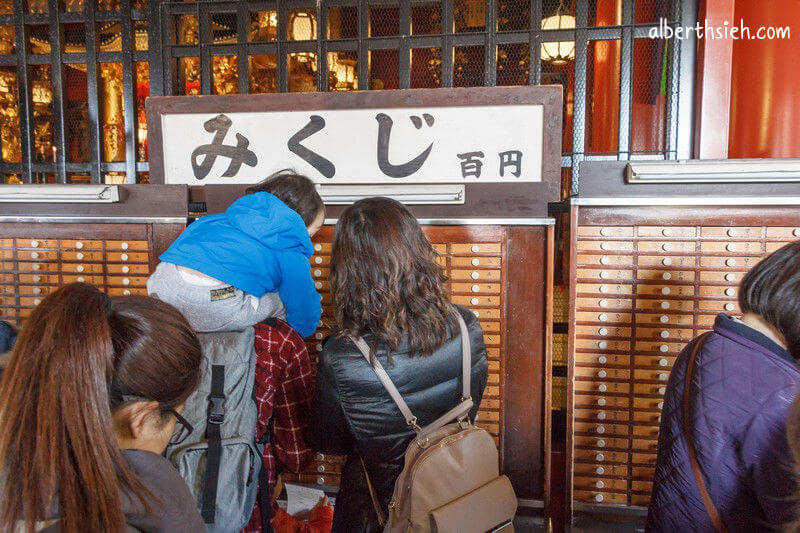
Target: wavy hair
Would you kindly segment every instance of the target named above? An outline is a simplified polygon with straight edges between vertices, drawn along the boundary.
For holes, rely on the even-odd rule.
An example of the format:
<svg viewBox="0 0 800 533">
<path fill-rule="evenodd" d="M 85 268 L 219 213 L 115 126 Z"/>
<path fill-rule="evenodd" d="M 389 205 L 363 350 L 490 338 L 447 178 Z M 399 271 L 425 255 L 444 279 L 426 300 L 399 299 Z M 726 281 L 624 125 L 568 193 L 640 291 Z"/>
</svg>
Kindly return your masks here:
<svg viewBox="0 0 800 533">
<path fill-rule="evenodd" d="M 397 352 L 405 339 L 409 355 L 430 355 L 448 339 L 448 326 L 453 320 L 452 307 L 449 302 L 446 285 L 447 278 L 437 261 L 438 255 L 413 216 L 403 205 L 393 199 L 377 197 L 360 200 L 345 210 L 337 223 L 333 242 L 330 279 L 335 313 L 339 336 L 361 336 L 367 333 L 372 335 L 372 354 L 380 343 Z"/>
</svg>

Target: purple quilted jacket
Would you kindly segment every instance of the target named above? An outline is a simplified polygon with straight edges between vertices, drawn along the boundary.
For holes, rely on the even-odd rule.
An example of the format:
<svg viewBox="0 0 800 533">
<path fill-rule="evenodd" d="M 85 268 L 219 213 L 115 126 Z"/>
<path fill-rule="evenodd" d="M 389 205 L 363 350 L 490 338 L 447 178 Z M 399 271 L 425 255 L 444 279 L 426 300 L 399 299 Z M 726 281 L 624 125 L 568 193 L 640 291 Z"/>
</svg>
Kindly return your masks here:
<svg viewBox="0 0 800 533">
<path fill-rule="evenodd" d="M 797 501 L 792 462 L 785 431 L 787 414 L 800 384 L 800 369 L 790 354 L 764 335 L 741 323 L 720 314 L 697 356 L 691 387 L 693 435 L 699 463 L 712 499 L 729 531 L 755 531 L 777 529 L 793 519 Z M 648 532 L 714 531 L 702 501 L 690 464 L 684 435 L 682 406 L 687 362 L 696 339 L 681 352 L 671 373 L 664 401 L 653 490 L 647 521 Z"/>
</svg>

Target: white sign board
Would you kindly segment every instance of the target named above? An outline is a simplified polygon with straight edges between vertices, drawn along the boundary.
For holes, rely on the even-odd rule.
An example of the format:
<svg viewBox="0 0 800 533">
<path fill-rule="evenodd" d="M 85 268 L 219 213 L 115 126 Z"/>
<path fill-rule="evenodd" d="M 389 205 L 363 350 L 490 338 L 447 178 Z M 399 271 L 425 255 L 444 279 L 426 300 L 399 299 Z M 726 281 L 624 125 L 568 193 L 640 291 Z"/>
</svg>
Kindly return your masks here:
<svg viewBox="0 0 800 533">
<path fill-rule="evenodd" d="M 454 106 L 450 107 L 285 111 L 209 114 L 166 114 L 161 116 L 163 141 L 165 184 L 254 184 L 277 170 L 290 167 L 322 184 L 517 182 L 537 182 L 542 180 L 543 107 L 539 105 L 497 105 L 493 106 Z"/>
</svg>

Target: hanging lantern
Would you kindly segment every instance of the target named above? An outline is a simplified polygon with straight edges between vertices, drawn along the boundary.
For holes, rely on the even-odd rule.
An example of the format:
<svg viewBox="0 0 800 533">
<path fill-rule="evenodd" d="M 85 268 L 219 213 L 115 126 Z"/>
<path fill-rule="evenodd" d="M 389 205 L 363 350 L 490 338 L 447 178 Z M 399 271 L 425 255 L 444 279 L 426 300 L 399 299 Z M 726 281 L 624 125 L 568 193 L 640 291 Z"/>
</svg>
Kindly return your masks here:
<svg viewBox="0 0 800 533">
<path fill-rule="evenodd" d="M 563 64 L 575 58 L 575 41 L 560 41 L 558 42 L 543 42 L 541 45 L 541 59 L 556 64 Z M 564 13 L 565 11 L 562 0 L 557 9 L 555 15 L 546 18 L 542 20 L 542 30 L 575 30 L 575 17 Z"/>
<path fill-rule="evenodd" d="M 316 38 L 315 25 L 315 21 L 310 13 L 302 11 L 299 11 L 294 13 L 291 18 L 290 25 L 291 29 L 290 34 L 292 40 L 312 40 Z"/>
</svg>

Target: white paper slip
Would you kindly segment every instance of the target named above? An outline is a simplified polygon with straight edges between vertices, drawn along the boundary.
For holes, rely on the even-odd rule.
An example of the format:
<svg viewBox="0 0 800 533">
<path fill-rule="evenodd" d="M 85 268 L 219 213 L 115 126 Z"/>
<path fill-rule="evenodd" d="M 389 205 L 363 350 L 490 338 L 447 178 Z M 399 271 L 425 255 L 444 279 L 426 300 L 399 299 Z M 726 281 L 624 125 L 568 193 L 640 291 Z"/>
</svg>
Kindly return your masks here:
<svg viewBox="0 0 800 533">
<path fill-rule="evenodd" d="M 294 484 L 285 483 L 284 486 L 287 496 L 287 507 L 286 512 L 291 515 L 295 516 L 307 514 L 325 497 L 325 493 L 321 490 Z"/>
</svg>

